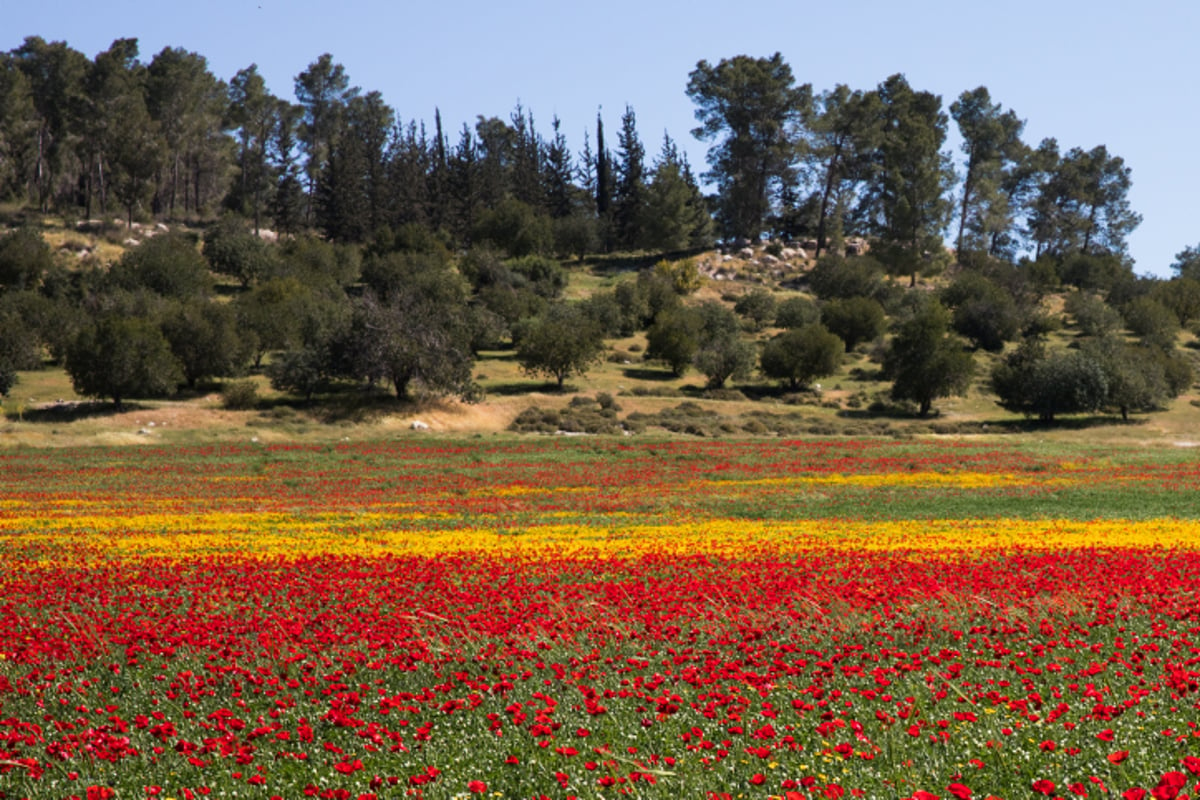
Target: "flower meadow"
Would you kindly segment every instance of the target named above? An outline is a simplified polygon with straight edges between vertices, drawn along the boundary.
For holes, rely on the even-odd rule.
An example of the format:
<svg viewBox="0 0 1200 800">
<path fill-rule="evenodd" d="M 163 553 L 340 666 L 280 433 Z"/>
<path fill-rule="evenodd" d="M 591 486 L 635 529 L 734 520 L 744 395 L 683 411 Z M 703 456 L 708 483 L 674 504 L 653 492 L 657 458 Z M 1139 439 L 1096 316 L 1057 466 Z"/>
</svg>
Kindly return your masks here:
<svg viewBox="0 0 1200 800">
<path fill-rule="evenodd" d="M 1200 518 L 1195 509 L 1200 469 L 1187 452 L 881 440 L 677 442 L 546 440 L 417 439 L 331 446 L 13 450 L 0 456 L 0 798 L 698 798 L 1200 798 Z"/>
</svg>

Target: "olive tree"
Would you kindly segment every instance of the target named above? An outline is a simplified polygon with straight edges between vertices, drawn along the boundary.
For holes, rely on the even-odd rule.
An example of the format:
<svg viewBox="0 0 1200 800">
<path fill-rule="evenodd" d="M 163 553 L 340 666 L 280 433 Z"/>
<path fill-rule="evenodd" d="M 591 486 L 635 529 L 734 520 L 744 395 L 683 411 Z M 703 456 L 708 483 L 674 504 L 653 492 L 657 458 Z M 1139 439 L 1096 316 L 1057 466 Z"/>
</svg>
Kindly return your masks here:
<svg viewBox="0 0 1200 800">
<path fill-rule="evenodd" d="M 517 359 L 526 374 L 547 376 L 555 380 L 559 389 L 563 388 L 566 378 L 572 375 L 583 375 L 600 360 L 604 346 L 601 328 L 581 307 L 571 303 L 557 303 L 549 306 L 542 316 L 532 321 L 522 332 L 517 350 Z"/>
<path fill-rule="evenodd" d="M 111 398 L 118 408 L 122 407 L 123 400 L 129 397 L 155 397 L 171 394 L 184 379 L 184 374 L 165 337 L 153 321 L 142 318 L 109 315 L 84 328 L 67 349 L 66 367 L 75 391 L 80 395 Z"/>
<path fill-rule="evenodd" d="M 816 378 L 833 374 L 840 365 L 845 352 L 845 346 L 841 339 L 820 324 L 816 323 L 781 333 L 766 344 L 760 356 L 760 368 L 767 377 L 783 381 L 793 390 L 809 383 Z"/>
<path fill-rule="evenodd" d="M 926 416 L 931 409 L 933 400 L 943 397 L 965 394 L 969 387 L 975 366 L 973 356 L 966 351 L 963 341 L 949 332 L 950 314 L 941 304 L 931 300 L 922 304 L 911 317 L 900 325 L 884 357 L 883 374 L 894 382 L 890 394 L 894 400 L 907 400 L 917 403 L 919 416 Z"/>
</svg>

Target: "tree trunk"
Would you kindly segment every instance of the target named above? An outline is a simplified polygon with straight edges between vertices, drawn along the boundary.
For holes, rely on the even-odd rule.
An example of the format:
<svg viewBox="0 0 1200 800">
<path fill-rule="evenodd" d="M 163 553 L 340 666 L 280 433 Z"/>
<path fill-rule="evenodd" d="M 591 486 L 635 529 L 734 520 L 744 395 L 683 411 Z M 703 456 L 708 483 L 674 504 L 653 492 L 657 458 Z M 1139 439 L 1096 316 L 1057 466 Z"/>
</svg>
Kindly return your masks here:
<svg viewBox="0 0 1200 800">
<path fill-rule="evenodd" d="M 972 183 L 972 170 L 970 165 L 968 165 L 967 175 L 964 181 L 962 204 L 959 222 L 958 232 L 956 242 L 956 261 L 961 264 L 961 259 L 965 226 L 968 213 L 968 206 L 973 188 Z"/>
<path fill-rule="evenodd" d="M 107 198 L 104 175 L 103 162 L 102 153 L 98 158 L 97 162 L 98 184 L 97 188 L 100 201 L 100 210 L 102 215 L 107 215 Z"/>
<path fill-rule="evenodd" d="M 202 170 L 200 158 L 197 156 L 194 161 L 193 166 L 192 182 L 194 193 L 193 211 L 198 217 L 201 206 L 201 186 Z"/>
<path fill-rule="evenodd" d="M 1092 205 L 1088 219 L 1088 226 L 1086 231 L 1082 248 L 1082 252 L 1086 254 L 1089 251 L 1092 235 L 1095 228 L 1095 220 L 1097 213 L 1097 205 Z"/>
<path fill-rule="evenodd" d="M 85 220 L 90 220 L 92 215 L 92 206 L 93 184 L 92 170 L 88 168 L 85 189 Z"/>
<path fill-rule="evenodd" d="M 45 161 L 44 156 L 44 139 L 45 133 L 44 126 L 39 126 L 38 135 L 38 148 L 35 173 L 38 193 L 39 206 L 42 213 L 46 213 L 48 209 L 44 184 Z"/>
<path fill-rule="evenodd" d="M 832 195 L 835 182 L 836 170 L 839 158 L 839 154 L 835 152 L 826 174 L 825 186 L 823 191 L 816 236 L 817 244 L 814 258 L 819 258 L 825 247 L 826 226 L 829 202 Z"/>
</svg>

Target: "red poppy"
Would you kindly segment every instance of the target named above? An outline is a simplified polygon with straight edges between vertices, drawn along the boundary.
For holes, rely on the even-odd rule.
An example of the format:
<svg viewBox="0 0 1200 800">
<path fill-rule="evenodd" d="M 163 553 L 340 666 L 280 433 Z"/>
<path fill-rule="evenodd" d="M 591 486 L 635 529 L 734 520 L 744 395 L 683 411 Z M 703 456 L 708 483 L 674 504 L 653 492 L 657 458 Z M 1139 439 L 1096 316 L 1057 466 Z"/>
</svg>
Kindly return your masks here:
<svg viewBox="0 0 1200 800">
<path fill-rule="evenodd" d="M 1186 785 L 1187 779 L 1183 773 L 1176 771 L 1170 771 L 1162 775 L 1157 786 L 1153 789 L 1151 793 L 1155 800 L 1175 800 Z"/>
</svg>

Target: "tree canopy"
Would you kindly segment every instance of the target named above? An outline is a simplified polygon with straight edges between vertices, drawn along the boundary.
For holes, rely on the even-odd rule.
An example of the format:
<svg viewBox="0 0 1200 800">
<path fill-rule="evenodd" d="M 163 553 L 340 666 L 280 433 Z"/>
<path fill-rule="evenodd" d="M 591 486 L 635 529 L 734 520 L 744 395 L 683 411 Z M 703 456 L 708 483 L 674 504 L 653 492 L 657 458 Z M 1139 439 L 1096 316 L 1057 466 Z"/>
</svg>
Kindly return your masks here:
<svg viewBox="0 0 1200 800">
<path fill-rule="evenodd" d="M 811 84 L 797 86 L 790 67 L 778 52 L 769 58 L 753 58 L 743 55 L 723 60 L 714 66 L 702 59 L 690 74 L 686 92 L 696 105 L 695 115 L 700 124 L 692 133 L 702 140 L 715 142 L 707 157 L 711 170 L 707 176 L 718 186 L 720 199 L 718 215 L 726 236 L 758 238 L 781 187 L 792 182 L 799 148 L 798 127 L 812 100 Z"/>
<path fill-rule="evenodd" d="M 962 342 L 949 332 L 950 314 L 940 303 L 930 300 L 923 303 L 911 317 L 900 325 L 884 358 L 883 365 L 884 374 L 893 381 L 891 395 L 894 400 L 908 400 L 917 403 L 919 416 L 927 416 L 935 399 L 964 394 L 968 389 L 975 367 L 973 358 L 965 349 Z"/>
</svg>

